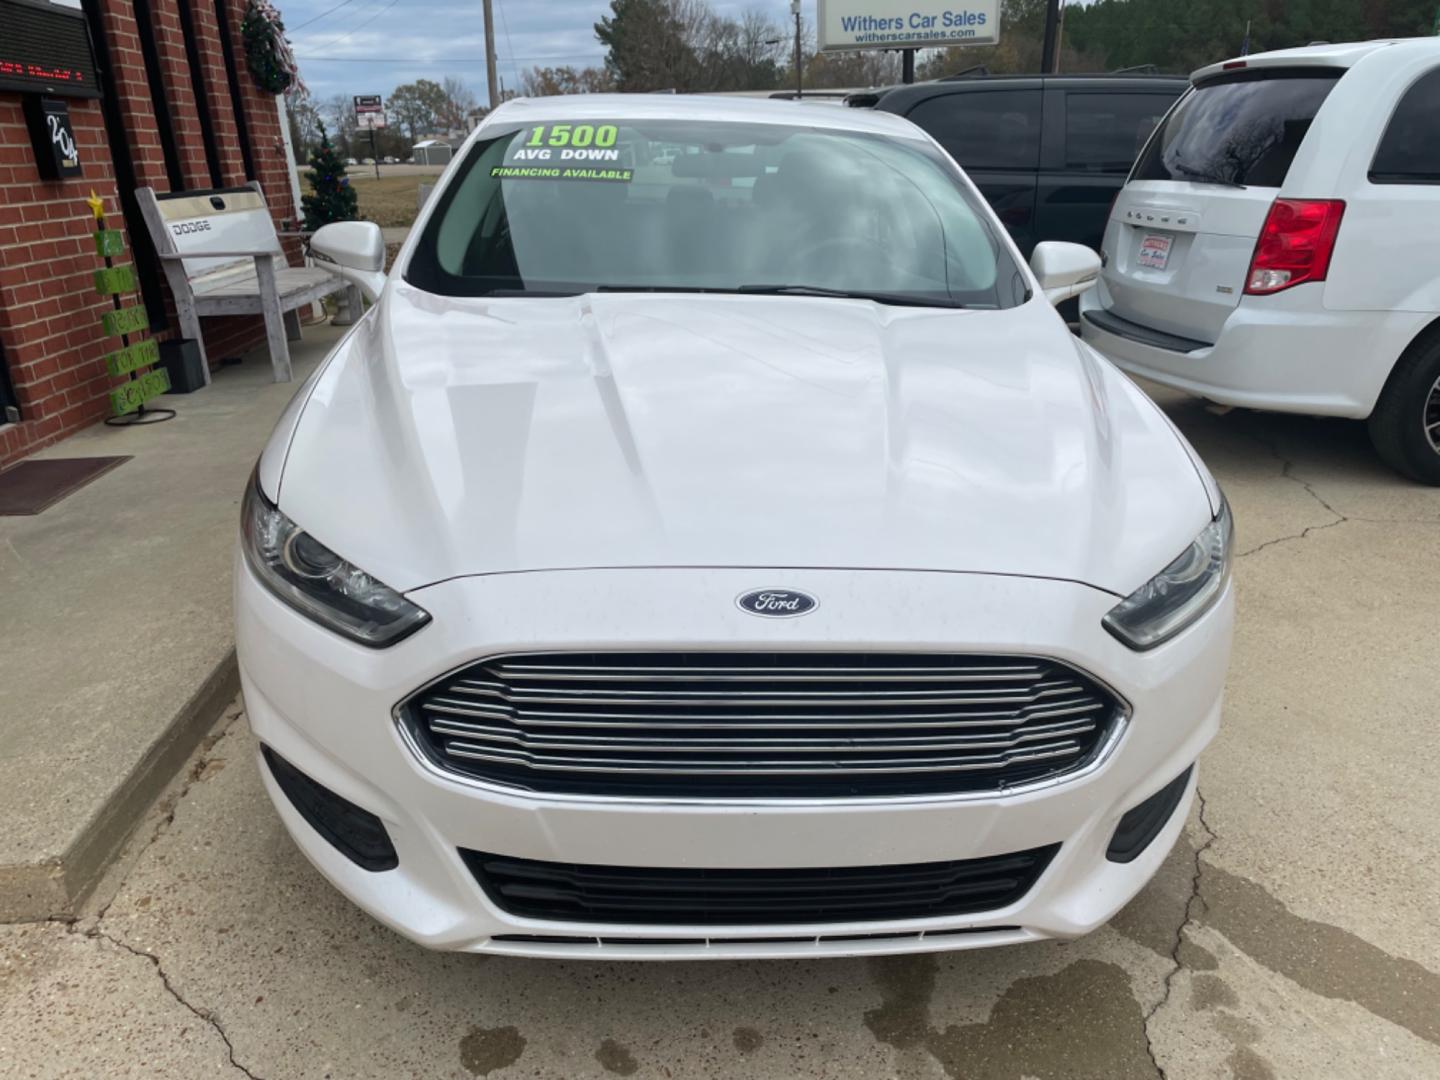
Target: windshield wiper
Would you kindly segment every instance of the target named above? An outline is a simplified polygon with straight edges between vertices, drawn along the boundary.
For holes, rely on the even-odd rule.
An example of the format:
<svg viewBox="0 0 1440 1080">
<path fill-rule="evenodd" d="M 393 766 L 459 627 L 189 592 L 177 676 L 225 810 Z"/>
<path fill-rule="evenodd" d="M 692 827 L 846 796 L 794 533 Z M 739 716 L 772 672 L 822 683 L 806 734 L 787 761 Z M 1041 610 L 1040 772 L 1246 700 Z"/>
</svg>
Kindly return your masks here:
<svg viewBox="0 0 1440 1080">
<path fill-rule="evenodd" d="M 582 295 L 583 290 L 575 289 L 556 290 L 551 289 L 513 288 L 495 288 L 477 295 L 485 297 L 503 298 L 524 297 L 553 298 L 567 298 Z"/>
<path fill-rule="evenodd" d="M 800 284 L 748 284 L 739 286 L 736 291 L 744 294 L 808 296 L 834 298 L 863 299 L 889 305 L 923 307 L 960 308 L 967 307 L 964 303 L 948 298 L 919 296 L 919 295 L 878 291 L 840 289 Z"/>
</svg>

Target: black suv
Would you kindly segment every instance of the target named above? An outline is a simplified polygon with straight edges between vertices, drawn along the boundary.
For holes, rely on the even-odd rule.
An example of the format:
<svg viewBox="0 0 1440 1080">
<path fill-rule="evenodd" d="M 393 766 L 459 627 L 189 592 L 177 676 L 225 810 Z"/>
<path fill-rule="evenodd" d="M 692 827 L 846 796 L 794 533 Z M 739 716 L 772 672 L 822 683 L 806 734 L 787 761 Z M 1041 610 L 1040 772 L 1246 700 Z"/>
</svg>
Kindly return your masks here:
<svg viewBox="0 0 1440 1080">
<path fill-rule="evenodd" d="M 845 101 L 851 107 L 871 107 L 905 116 L 932 135 L 976 183 L 1027 258 L 1037 242 L 1048 240 L 1076 241 L 1099 251 L 1110 206 L 1146 139 L 1178 96 L 1188 88 L 1188 80 L 1177 76 L 1129 75 L 987 76 L 959 77 L 852 94 Z"/>
</svg>

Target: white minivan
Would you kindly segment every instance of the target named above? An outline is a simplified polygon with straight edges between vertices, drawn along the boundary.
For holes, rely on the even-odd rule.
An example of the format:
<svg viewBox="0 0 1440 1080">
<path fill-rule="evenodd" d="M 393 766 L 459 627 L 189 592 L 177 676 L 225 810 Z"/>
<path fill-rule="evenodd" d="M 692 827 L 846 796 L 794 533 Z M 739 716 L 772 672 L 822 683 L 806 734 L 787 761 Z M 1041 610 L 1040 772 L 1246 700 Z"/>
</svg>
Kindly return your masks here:
<svg viewBox="0 0 1440 1080">
<path fill-rule="evenodd" d="M 1375 446 L 1387 464 L 1416 481 L 1440 483 L 1440 38 L 1309 46 L 1235 59 L 1203 68 L 1148 142 L 1111 210 L 1102 247 L 1102 283 L 1080 301 L 1083 338 L 1127 371 L 1226 405 L 1367 419 Z"/>
</svg>

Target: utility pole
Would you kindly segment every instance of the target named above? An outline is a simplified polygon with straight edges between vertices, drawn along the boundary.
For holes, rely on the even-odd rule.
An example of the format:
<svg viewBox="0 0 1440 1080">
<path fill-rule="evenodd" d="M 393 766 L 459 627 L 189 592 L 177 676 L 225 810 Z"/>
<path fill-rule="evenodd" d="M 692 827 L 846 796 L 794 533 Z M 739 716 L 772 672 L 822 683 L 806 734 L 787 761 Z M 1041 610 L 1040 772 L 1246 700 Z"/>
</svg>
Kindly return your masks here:
<svg viewBox="0 0 1440 1080">
<path fill-rule="evenodd" d="M 492 0 L 482 0 L 484 22 L 487 78 L 488 106 L 492 110 L 500 104 L 497 85 L 497 68 L 493 19 L 493 7 Z"/>
<path fill-rule="evenodd" d="M 801 0 L 791 0 L 791 11 L 794 19 L 795 29 L 795 41 L 794 50 L 795 54 L 796 92 L 797 101 L 803 96 L 803 76 L 801 32 Z"/>
<path fill-rule="evenodd" d="M 1055 71 L 1058 59 L 1058 34 L 1060 15 L 1061 0 L 1047 0 L 1040 68 L 1041 73 L 1047 74 Z"/>
</svg>

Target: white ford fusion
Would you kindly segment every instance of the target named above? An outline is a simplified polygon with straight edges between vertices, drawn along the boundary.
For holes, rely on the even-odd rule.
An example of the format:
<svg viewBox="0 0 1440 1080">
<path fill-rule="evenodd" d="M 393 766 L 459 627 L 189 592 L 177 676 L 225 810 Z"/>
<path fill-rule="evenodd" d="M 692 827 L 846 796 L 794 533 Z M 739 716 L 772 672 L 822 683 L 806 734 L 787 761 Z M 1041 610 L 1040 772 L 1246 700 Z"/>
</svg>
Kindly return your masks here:
<svg viewBox="0 0 1440 1080">
<path fill-rule="evenodd" d="M 927 135 L 894 115 L 775 102 L 596 96 L 511 102 L 492 113 L 455 158 L 386 279 L 375 226 L 347 222 L 318 231 L 312 246 L 375 301 L 297 396 L 258 463 L 244 506 L 235 608 L 242 681 L 266 787 L 295 842 L 336 887 L 396 931 L 433 948 L 564 957 L 643 958 L 798 956 L 939 950 L 1078 936 L 1106 921 L 1146 883 L 1177 838 L 1194 790 L 1196 759 L 1217 728 L 1232 622 L 1229 513 L 1214 480 L 1162 414 L 1133 384 L 1071 335 L 1051 305 L 1095 279 L 1099 258 L 1067 244 L 1041 245 L 1027 268 L 973 186 Z"/>
</svg>

